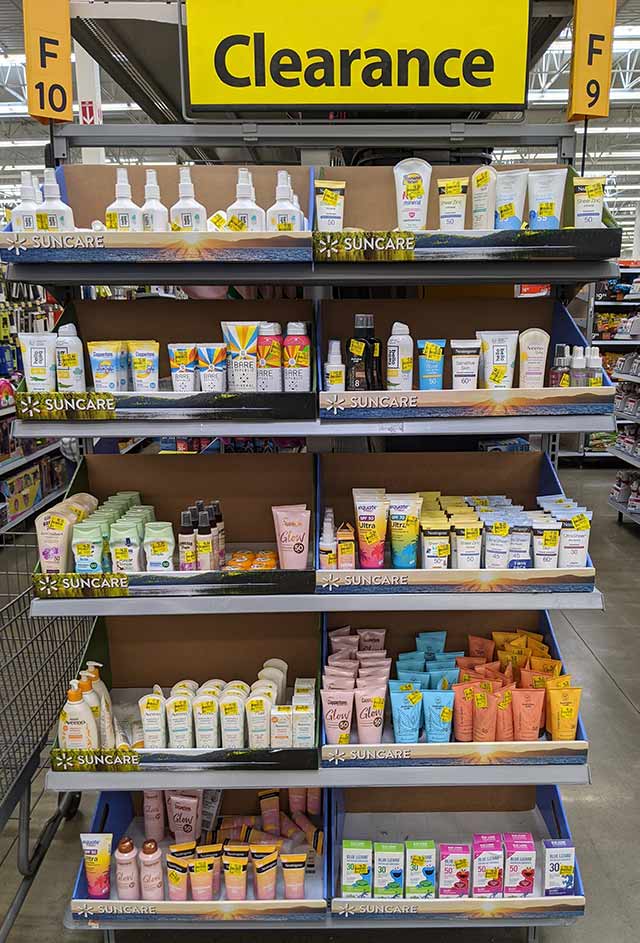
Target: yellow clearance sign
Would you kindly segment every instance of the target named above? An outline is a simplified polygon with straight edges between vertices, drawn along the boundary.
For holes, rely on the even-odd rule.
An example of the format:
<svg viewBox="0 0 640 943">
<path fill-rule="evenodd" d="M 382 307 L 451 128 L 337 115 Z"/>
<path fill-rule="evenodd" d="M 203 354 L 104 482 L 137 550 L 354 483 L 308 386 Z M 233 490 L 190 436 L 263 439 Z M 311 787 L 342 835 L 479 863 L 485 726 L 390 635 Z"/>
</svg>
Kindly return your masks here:
<svg viewBox="0 0 640 943">
<path fill-rule="evenodd" d="M 73 121 L 72 104 L 71 45 L 69 0 L 23 0 L 23 15 L 26 63 L 27 98 L 29 114 L 44 124 L 54 121 Z"/>
<path fill-rule="evenodd" d="M 609 117 L 613 34 L 616 17 L 616 0 L 575 0 L 570 91 L 568 111 L 568 121 L 587 119 Z"/>
<path fill-rule="evenodd" d="M 186 0 L 186 39 L 188 70 L 188 99 L 192 113 L 221 109 L 372 108 L 399 106 L 496 109 L 521 108 L 526 106 L 529 0 L 507 0 L 488 7 L 474 0 L 425 0 L 408 8 L 390 0 L 350 0 L 330 14 L 309 0 L 240 0 L 214 4 L 212 0 Z"/>
</svg>

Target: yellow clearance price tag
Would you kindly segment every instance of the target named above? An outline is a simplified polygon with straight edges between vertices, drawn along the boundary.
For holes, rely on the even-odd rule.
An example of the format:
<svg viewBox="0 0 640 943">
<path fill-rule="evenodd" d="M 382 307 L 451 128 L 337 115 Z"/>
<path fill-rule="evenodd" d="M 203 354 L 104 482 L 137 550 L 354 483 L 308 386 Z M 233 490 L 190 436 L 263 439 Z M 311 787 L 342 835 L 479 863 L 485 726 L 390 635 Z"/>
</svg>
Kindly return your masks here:
<svg viewBox="0 0 640 943">
<path fill-rule="evenodd" d="M 338 739 L 338 745 L 345 745 L 349 744 L 350 738 L 349 733 L 340 733 Z"/>
<path fill-rule="evenodd" d="M 502 365 L 495 365 L 492 369 L 489 376 L 489 380 L 494 383 L 500 383 L 504 381 L 506 376 L 507 370 L 506 366 Z"/>
<path fill-rule="evenodd" d="M 437 557 L 448 557 L 450 554 L 450 544 L 439 544 L 437 547 Z"/>
<path fill-rule="evenodd" d="M 353 866 L 353 872 L 357 874 L 366 874 L 369 870 L 369 866 L 365 863 L 355 863 Z"/>
<path fill-rule="evenodd" d="M 159 698 L 155 697 L 147 697 L 145 704 L 146 709 L 153 711 L 158 711 L 160 708 L 160 702 Z"/>
<path fill-rule="evenodd" d="M 494 535 L 501 536 L 508 536 L 510 532 L 509 524 L 505 522 L 495 522 L 492 526 L 491 530 Z"/>
<path fill-rule="evenodd" d="M 61 517 L 56 515 L 52 515 L 49 519 L 48 524 L 48 529 L 55 531 L 60 531 L 64 530 L 65 524 L 68 523 L 65 519 Z"/>
<path fill-rule="evenodd" d="M 539 203 L 538 215 L 543 218 L 551 217 L 555 215 L 555 205 L 554 201 L 547 201 Z"/>
<path fill-rule="evenodd" d="M 151 554 L 157 555 L 166 554 L 168 551 L 168 543 L 165 541 L 151 541 Z"/>
<path fill-rule="evenodd" d="M 336 191 L 326 188 L 322 192 L 321 200 L 324 204 L 332 206 L 338 205 L 339 195 Z"/>
<path fill-rule="evenodd" d="M 212 701 L 206 702 L 200 705 L 200 712 L 205 715 L 212 715 L 216 713 L 217 709 L 216 703 Z"/>
<path fill-rule="evenodd" d="M 409 691 L 413 690 L 413 684 L 411 683 L 404 683 L 399 686 L 399 690 L 402 691 Z"/>
<path fill-rule="evenodd" d="M 588 379 L 588 387 L 599 387 L 603 386 L 603 382 L 602 377 L 592 377 Z"/>
<path fill-rule="evenodd" d="M 181 700 L 174 702 L 173 709 L 175 714 L 182 714 L 188 712 L 188 704 L 186 700 Z"/>
<path fill-rule="evenodd" d="M 282 222 L 277 224 L 277 231 L 293 231 L 293 222 Z"/>
<path fill-rule="evenodd" d="M 443 348 L 436 344 L 428 343 L 424 345 L 422 352 L 422 356 L 429 360 L 438 361 L 442 359 L 443 355 Z"/>
<path fill-rule="evenodd" d="M 118 213 L 115 211 L 110 211 L 105 214 L 105 225 L 108 230 L 118 230 Z"/>
<path fill-rule="evenodd" d="M 557 546 L 559 542 L 559 532 L 556 530 L 552 530 L 543 532 L 543 547 L 548 548 L 553 548 Z"/>
<path fill-rule="evenodd" d="M 238 706 L 236 702 L 230 702 L 222 705 L 222 710 L 225 716 L 237 716 L 239 712 Z"/>
<path fill-rule="evenodd" d="M 441 722 L 446 723 L 450 722 L 453 716 L 453 712 L 450 708 L 445 706 L 441 710 L 440 714 L 440 718 Z"/>
<path fill-rule="evenodd" d="M 36 212 L 36 223 L 38 231 L 49 231 L 49 223 L 48 214 L 45 212 Z"/>
<path fill-rule="evenodd" d="M 410 863 L 412 867 L 418 868 L 426 866 L 426 857 L 421 855 L 411 855 L 410 859 Z"/>
<path fill-rule="evenodd" d="M 497 880 L 499 873 L 499 869 L 495 868 L 487 868 L 485 871 L 486 880 Z"/>
<path fill-rule="evenodd" d="M 189 564 L 197 562 L 197 552 L 191 549 L 184 550 L 184 562 Z"/>
<path fill-rule="evenodd" d="M 488 185 L 490 178 L 489 172 L 485 170 L 478 174 L 475 178 L 475 185 L 478 189 L 486 187 Z"/>
<path fill-rule="evenodd" d="M 562 375 L 559 386 L 562 388 L 566 388 L 570 387 L 570 375 L 566 373 Z"/>
<path fill-rule="evenodd" d="M 201 860 L 197 859 L 193 859 L 193 865 L 192 865 L 194 873 L 206 873 L 209 868 L 209 863 L 205 860 Z"/>
<path fill-rule="evenodd" d="M 349 351 L 357 356 L 362 356 L 365 351 L 365 343 L 356 339 L 351 339 L 349 346 Z"/>
<path fill-rule="evenodd" d="M 465 528 L 464 535 L 465 539 L 470 540 L 475 540 L 479 538 L 480 534 L 480 528 Z"/>
<path fill-rule="evenodd" d="M 599 198 L 604 195 L 604 187 L 602 183 L 598 182 L 599 183 L 587 184 L 585 189 L 587 197 L 591 199 Z"/>
<path fill-rule="evenodd" d="M 76 545 L 76 553 L 80 556 L 87 556 L 91 554 L 92 550 L 92 545 L 89 543 L 80 543 Z"/>
<path fill-rule="evenodd" d="M 476 707 L 480 709 L 487 708 L 488 706 L 488 701 L 487 694 L 484 690 L 475 692 L 474 701 Z"/>
<path fill-rule="evenodd" d="M 405 195 L 408 200 L 415 200 L 424 196 L 424 187 L 421 179 L 417 179 L 414 181 L 410 181 L 405 184 Z"/>
<path fill-rule="evenodd" d="M 464 695 L 464 699 L 467 701 L 472 701 L 474 697 L 474 692 L 473 688 L 469 687 L 468 687 L 466 688 L 465 688 L 463 693 Z"/>
<path fill-rule="evenodd" d="M 63 353 L 60 358 L 61 366 L 67 368 L 72 368 L 78 366 L 78 355 L 75 353 Z"/>
<path fill-rule="evenodd" d="M 413 366 L 413 357 L 402 357 L 401 360 L 401 370 L 404 372 L 408 372 L 412 370 Z"/>
<path fill-rule="evenodd" d="M 226 219 L 219 213 L 215 213 L 210 219 L 213 225 L 219 230 L 223 230 L 226 226 Z"/>
<path fill-rule="evenodd" d="M 247 223 L 240 219 L 234 215 L 227 221 L 227 228 L 232 231 L 247 231 Z"/>
<path fill-rule="evenodd" d="M 461 194 L 463 189 L 462 184 L 460 180 L 451 180 L 444 183 L 444 191 L 445 195 L 456 195 Z"/>
<path fill-rule="evenodd" d="M 506 710 L 512 702 L 512 691 L 505 691 L 502 697 L 498 704 L 498 708 L 501 710 Z"/>
<path fill-rule="evenodd" d="M 590 529 L 590 523 L 588 518 L 583 512 L 572 517 L 571 520 L 573 527 L 577 530 L 586 530 Z"/>
<path fill-rule="evenodd" d="M 179 884 L 181 880 L 181 875 L 176 871 L 172 868 L 168 868 L 167 871 L 168 880 L 175 885 Z"/>
<path fill-rule="evenodd" d="M 574 871 L 574 866 L 565 864 L 560 866 L 560 876 L 569 876 L 573 875 Z"/>
<path fill-rule="evenodd" d="M 492 693 L 493 689 L 492 682 L 490 681 L 481 681 L 479 683 L 482 690 L 488 692 L 488 693 Z"/>
<path fill-rule="evenodd" d="M 459 858 L 454 861 L 455 869 L 459 870 L 468 868 L 469 864 L 469 860 L 466 858 Z"/>
<path fill-rule="evenodd" d="M 499 206 L 498 211 L 501 220 L 505 220 L 516 216 L 515 207 L 514 202 L 510 202 Z"/>
<path fill-rule="evenodd" d="M 384 710 L 385 700 L 383 697 L 372 697 L 372 709 L 378 711 Z"/>
<path fill-rule="evenodd" d="M 407 695 L 407 699 L 412 705 L 416 705 L 418 703 L 422 700 L 422 696 L 421 692 L 417 691 L 413 691 Z"/>
<path fill-rule="evenodd" d="M 127 547 L 115 547 L 115 557 L 117 561 L 125 561 L 129 559 L 129 551 Z"/>
<path fill-rule="evenodd" d="M 574 707 L 570 704 L 565 705 L 560 705 L 560 715 L 561 719 L 571 720 L 574 716 Z"/>
</svg>

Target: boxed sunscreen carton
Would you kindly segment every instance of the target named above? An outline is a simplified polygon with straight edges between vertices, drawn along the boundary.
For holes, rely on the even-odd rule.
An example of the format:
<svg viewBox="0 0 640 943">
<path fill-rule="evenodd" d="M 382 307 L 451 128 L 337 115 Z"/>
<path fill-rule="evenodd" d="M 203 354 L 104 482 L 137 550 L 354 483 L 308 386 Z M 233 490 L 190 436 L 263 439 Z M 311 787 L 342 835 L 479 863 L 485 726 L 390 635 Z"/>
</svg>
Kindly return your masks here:
<svg viewBox="0 0 640 943">
<path fill-rule="evenodd" d="M 292 726 L 293 748 L 302 748 L 313 749 L 315 745 L 315 712 L 311 704 L 299 703 L 292 704 Z"/>
<path fill-rule="evenodd" d="M 519 897 L 532 896 L 534 892 L 536 861 L 536 847 L 534 841 L 511 841 L 505 843 L 504 897 L 515 896 Z"/>
<path fill-rule="evenodd" d="M 373 846 L 371 841 L 361 840 L 343 840 L 341 897 L 346 898 L 368 898 L 372 897 Z"/>
<path fill-rule="evenodd" d="M 470 890 L 471 852 L 469 844 L 456 844 L 440 843 L 439 848 L 440 862 L 439 897 L 468 897 Z"/>
<path fill-rule="evenodd" d="M 404 844 L 400 843 L 385 843 L 375 842 L 374 847 L 374 898 L 388 899 L 393 898 L 402 898 L 404 894 L 404 857 L 405 853 Z"/>
<path fill-rule="evenodd" d="M 543 841 L 544 851 L 544 896 L 572 896 L 575 892 L 575 847 L 572 841 L 565 839 L 548 839 Z"/>
<path fill-rule="evenodd" d="M 436 851 L 435 842 L 431 840 L 405 841 L 406 856 L 405 867 L 405 898 L 421 899 L 436 898 Z"/>
<path fill-rule="evenodd" d="M 474 835 L 472 848 L 473 860 L 473 874 L 472 897 L 503 897 L 504 852 L 501 837 L 478 835 Z"/>
</svg>

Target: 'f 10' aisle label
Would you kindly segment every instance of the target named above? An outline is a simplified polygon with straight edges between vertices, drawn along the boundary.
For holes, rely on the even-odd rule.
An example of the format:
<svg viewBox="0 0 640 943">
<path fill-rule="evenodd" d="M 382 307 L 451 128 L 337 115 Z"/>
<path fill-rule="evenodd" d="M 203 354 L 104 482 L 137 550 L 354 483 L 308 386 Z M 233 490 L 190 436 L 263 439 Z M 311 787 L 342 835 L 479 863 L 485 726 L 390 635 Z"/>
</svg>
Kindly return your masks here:
<svg viewBox="0 0 640 943">
<path fill-rule="evenodd" d="M 493 5 L 490 15 L 479 16 L 476 0 L 425 0 L 411 9 L 409 23 L 391 0 L 352 0 L 335 12 L 301 0 L 277 0 L 267 8 L 261 0 L 244 0 L 212 6 L 209 0 L 186 0 L 187 98 L 191 112 L 233 108 L 276 109 L 404 106 L 515 109 L 526 107 L 529 0 L 511 0 Z"/>
</svg>

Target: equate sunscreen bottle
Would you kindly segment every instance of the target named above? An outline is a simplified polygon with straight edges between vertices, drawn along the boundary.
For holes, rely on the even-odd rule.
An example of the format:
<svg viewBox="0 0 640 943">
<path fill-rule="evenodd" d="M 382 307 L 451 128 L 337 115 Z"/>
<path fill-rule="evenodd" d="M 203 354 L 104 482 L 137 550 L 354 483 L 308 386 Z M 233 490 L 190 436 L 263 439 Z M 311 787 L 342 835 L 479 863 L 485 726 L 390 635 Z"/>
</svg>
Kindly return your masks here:
<svg viewBox="0 0 640 943">
<path fill-rule="evenodd" d="M 195 200 L 194 187 L 191 179 L 189 167 L 180 167 L 179 200 L 170 208 L 170 225 L 172 231 L 207 231 L 207 215 L 205 207 Z"/>
<path fill-rule="evenodd" d="M 117 167 L 117 179 L 115 191 L 115 200 L 107 207 L 105 215 L 105 223 L 108 230 L 127 232 L 133 232 L 142 231 L 142 210 L 131 200 L 131 189 L 126 168 Z"/>
<path fill-rule="evenodd" d="M 155 170 L 146 170 L 145 197 L 145 201 L 142 207 L 142 227 L 144 232 L 165 232 L 169 230 L 169 213 L 167 207 L 163 205 L 160 199 L 160 191 L 157 179 L 157 174 Z"/>
<path fill-rule="evenodd" d="M 75 231 L 73 212 L 69 206 L 60 199 L 60 191 L 53 168 L 46 168 L 44 172 L 44 201 L 38 205 L 36 216 L 37 229 L 41 231 L 61 232 L 66 231 Z"/>
<path fill-rule="evenodd" d="M 74 324 L 64 324 L 59 327 L 55 350 L 57 386 L 59 392 L 86 392 L 83 344 L 77 334 L 77 330 Z"/>
<path fill-rule="evenodd" d="M 20 203 L 11 211 L 11 224 L 13 232 L 32 232 L 36 230 L 36 216 L 38 205 L 36 201 L 31 174 L 27 171 L 23 171 L 21 175 L 20 198 Z"/>
<path fill-rule="evenodd" d="M 247 168 L 239 167 L 236 188 L 236 200 L 227 208 L 227 229 L 233 231 L 264 231 L 266 226 L 265 212 L 255 203 L 253 186 L 250 172 Z"/>
<path fill-rule="evenodd" d="M 97 725 L 91 709 L 83 699 L 83 694 L 79 687 L 79 682 L 75 679 L 70 681 L 70 688 L 67 692 L 67 700 L 59 716 L 58 733 L 58 743 L 61 748 L 86 750 L 97 749 L 99 744 Z"/>
<path fill-rule="evenodd" d="M 301 211 L 294 206 L 288 172 L 280 169 L 277 176 L 276 201 L 268 210 L 266 216 L 266 227 L 268 231 L 301 231 L 303 227 L 303 219 Z"/>
</svg>

